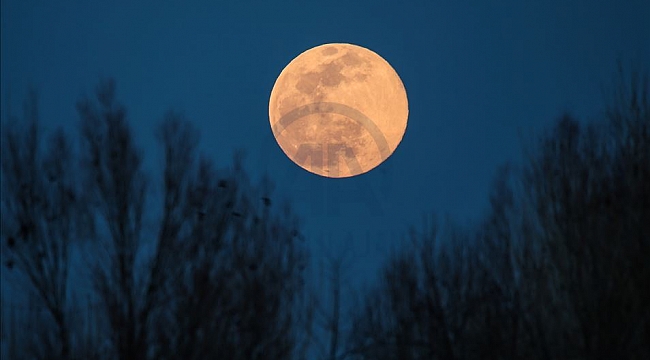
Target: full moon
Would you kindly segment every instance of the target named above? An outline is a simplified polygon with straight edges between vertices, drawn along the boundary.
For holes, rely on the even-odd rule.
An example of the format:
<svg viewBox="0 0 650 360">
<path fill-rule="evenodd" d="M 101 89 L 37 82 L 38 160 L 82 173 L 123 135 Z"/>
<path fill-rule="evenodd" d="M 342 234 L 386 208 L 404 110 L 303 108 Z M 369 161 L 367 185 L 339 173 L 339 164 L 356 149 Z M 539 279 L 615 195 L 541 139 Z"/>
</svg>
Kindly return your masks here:
<svg viewBox="0 0 650 360">
<path fill-rule="evenodd" d="M 269 104 L 269 115 L 272 132 L 281 149 L 295 163 L 304 169 L 318 175 L 331 178 L 341 178 L 354 176 L 368 172 L 378 166 L 393 153 L 401 141 L 406 130 L 408 115 L 408 103 L 404 85 L 396 72 L 387 61 L 371 50 L 353 44 L 333 43 L 318 46 L 305 51 L 292 60 L 281 72 L 272 89 Z"/>
</svg>

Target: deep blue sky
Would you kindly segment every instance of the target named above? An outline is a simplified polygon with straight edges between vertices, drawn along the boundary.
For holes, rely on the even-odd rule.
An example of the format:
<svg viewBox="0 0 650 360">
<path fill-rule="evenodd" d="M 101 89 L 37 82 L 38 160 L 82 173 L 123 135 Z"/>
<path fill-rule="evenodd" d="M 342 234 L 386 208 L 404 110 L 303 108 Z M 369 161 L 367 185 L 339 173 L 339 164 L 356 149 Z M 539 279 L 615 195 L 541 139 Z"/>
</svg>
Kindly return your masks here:
<svg viewBox="0 0 650 360">
<path fill-rule="evenodd" d="M 3 109 L 10 91 L 14 108 L 18 108 L 30 83 L 38 89 L 43 124 L 50 128 L 61 124 L 72 130 L 78 120 L 74 101 L 93 90 L 100 78 L 110 76 L 116 79 L 119 99 L 126 105 L 136 133 L 151 167 L 158 158 L 153 130 L 167 108 L 181 109 L 202 133 L 202 148 L 224 166 L 229 162 L 234 149 L 243 148 L 249 153 L 247 165 L 255 177 L 267 170 L 278 185 L 278 195 L 293 198 L 296 209 L 305 220 L 304 229 L 318 255 L 323 246 L 333 253 L 345 248 L 357 259 L 355 273 L 367 275 L 381 255 L 410 224 L 418 225 L 424 212 L 447 213 L 460 220 L 476 219 L 485 208 L 490 181 L 499 163 L 520 158 L 522 139 L 548 126 L 561 111 L 568 110 L 585 119 L 597 116 L 603 102 L 602 88 L 614 76 L 616 60 L 650 65 L 650 3 L 646 0 L 622 1 L 485 1 L 481 2 L 445 1 L 205 1 L 142 1 L 2 0 L 1 88 Z M 324 179 L 303 170 L 287 159 L 273 138 L 268 119 L 268 99 L 276 77 L 290 60 L 308 48 L 328 42 L 347 42 L 367 47 L 381 55 L 396 69 L 406 87 L 410 108 L 408 127 L 402 143 L 388 161 L 368 174 L 345 180 Z M 379 206 L 350 193 L 364 188 Z"/>
</svg>

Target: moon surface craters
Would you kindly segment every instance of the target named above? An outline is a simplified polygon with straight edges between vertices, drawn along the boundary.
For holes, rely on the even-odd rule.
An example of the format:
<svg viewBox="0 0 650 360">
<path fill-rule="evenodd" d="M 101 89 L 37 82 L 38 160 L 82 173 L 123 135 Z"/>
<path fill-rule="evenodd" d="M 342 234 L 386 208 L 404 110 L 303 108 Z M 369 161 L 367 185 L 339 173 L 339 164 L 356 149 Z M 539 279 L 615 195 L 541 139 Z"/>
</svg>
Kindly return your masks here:
<svg viewBox="0 0 650 360">
<path fill-rule="evenodd" d="M 347 177 L 362 174 L 381 164 L 395 149 L 400 142 L 406 128 L 408 113 L 408 102 L 403 84 L 394 69 L 379 55 L 365 48 L 350 44 L 326 44 L 305 51 L 288 64 L 277 79 L 272 91 L 269 103 L 269 117 L 276 140 L 286 155 L 305 170 L 327 177 Z M 302 114 L 296 117 L 295 109 L 301 109 Z M 285 115 L 291 116 L 289 121 L 283 121 Z M 325 108 L 317 106 L 313 104 L 325 104 Z M 276 128 L 278 123 L 283 125 Z"/>
<path fill-rule="evenodd" d="M 368 74 L 371 70 L 372 66 L 371 62 L 355 53 L 351 52 L 347 49 L 341 53 L 336 47 L 328 47 L 323 50 L 323 54 L 332 57 L 331 61 L 320 64 L 311 64 L 310 69 L 303 74 L 295 85 L 297 90 L 306 95 L 312 95 L 318 97 L 321 93 L 318 87 L 325 87 L 330 88 L 339 86 L 341 83 L 362 82 L 367 79 Z"/>
</svg>

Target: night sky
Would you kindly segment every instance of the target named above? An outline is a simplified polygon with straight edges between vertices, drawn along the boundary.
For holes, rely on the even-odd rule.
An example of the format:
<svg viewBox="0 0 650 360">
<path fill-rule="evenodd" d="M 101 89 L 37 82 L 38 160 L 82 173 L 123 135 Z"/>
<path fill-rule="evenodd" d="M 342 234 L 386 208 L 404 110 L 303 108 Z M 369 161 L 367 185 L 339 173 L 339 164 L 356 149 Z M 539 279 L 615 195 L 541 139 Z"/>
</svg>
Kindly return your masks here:
<svg viewBox="0 0 650 360">
<path fill-rule="evenodd" d="M 167 109 L 182 110 L 202 134 L 201 148 L 223 166 L 229 165 L 234 149 L 247 151 L 247 169 L 256 179 L 266 171 L 277 184 L 276 198 L 290 198 L 303 223 L 315 259 L 325 253 L 353 253 L 352 278 L 360 279 L 369 274 L 410 225 L 418 226 L 425 213 L 447 214 L 461 223 L 477 219 L 485 208 L 491 179 L 500 163 L 519 160 L 526 140 L 551 124 L 564 111 L 570 111 L 585 121 L 597 117 L 602 109 L 604 88 L 615 74 L 617 60 L 635 64 L 650 64 L 650 3 L 646 0 L 622 1 L 486 1 L 482 2 L 436 1 L 208 1 L 142 1 L 2 0 L 2 44 L 1 85 L 3 110 L 9 97 L 13 107 L 18 110 L 30 84 L 39 91 L 41 120 L 46 130 L 61 125 L 73 132 L 78 120 L 74 102 L 92 92 L 102 77 L 116 78 L 118 99 L 125 104 L 136 135 L 150 169 L 159 170 L 160 152 L 153 132 Z M 295 56 L 314 46 L 331 42 L 351 43 L 372 49 L 389 62 L 401 77 L 407 91 L 410 112 L 406 133 L 399 147 L 385 163 L 366 174 L 349 179 L 326 179 L 304 171 L 286 157 L 273 137 L 268 118 L 268 100 L 276 77 Z"/>
</svg>

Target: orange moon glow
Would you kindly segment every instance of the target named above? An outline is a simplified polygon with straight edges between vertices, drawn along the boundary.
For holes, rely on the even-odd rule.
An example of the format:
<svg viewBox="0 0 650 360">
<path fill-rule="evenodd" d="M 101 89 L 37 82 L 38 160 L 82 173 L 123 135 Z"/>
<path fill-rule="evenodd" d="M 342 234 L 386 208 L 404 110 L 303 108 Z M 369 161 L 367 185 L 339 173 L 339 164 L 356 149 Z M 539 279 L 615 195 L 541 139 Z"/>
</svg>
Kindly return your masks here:
<svg viewBox="0 0 650 360">
<path fill-rule="evenodd" d="M 388 62 L 371 50 L 352 44 L 335 43 L 321 45 L 305 51 L 290 62 L 283 70 L 277 79 L 271 92 L 269 107 L 270 124 L 275 138 L 283 151 L 293 162 L 308 171 L 328 178 L 344 178 L 366 173 L 379 165 L 392 154 L 401 141 L 406 130 L 408 115 L 408 103 L 405 88 L 398 75 Z"/>
</svg>

